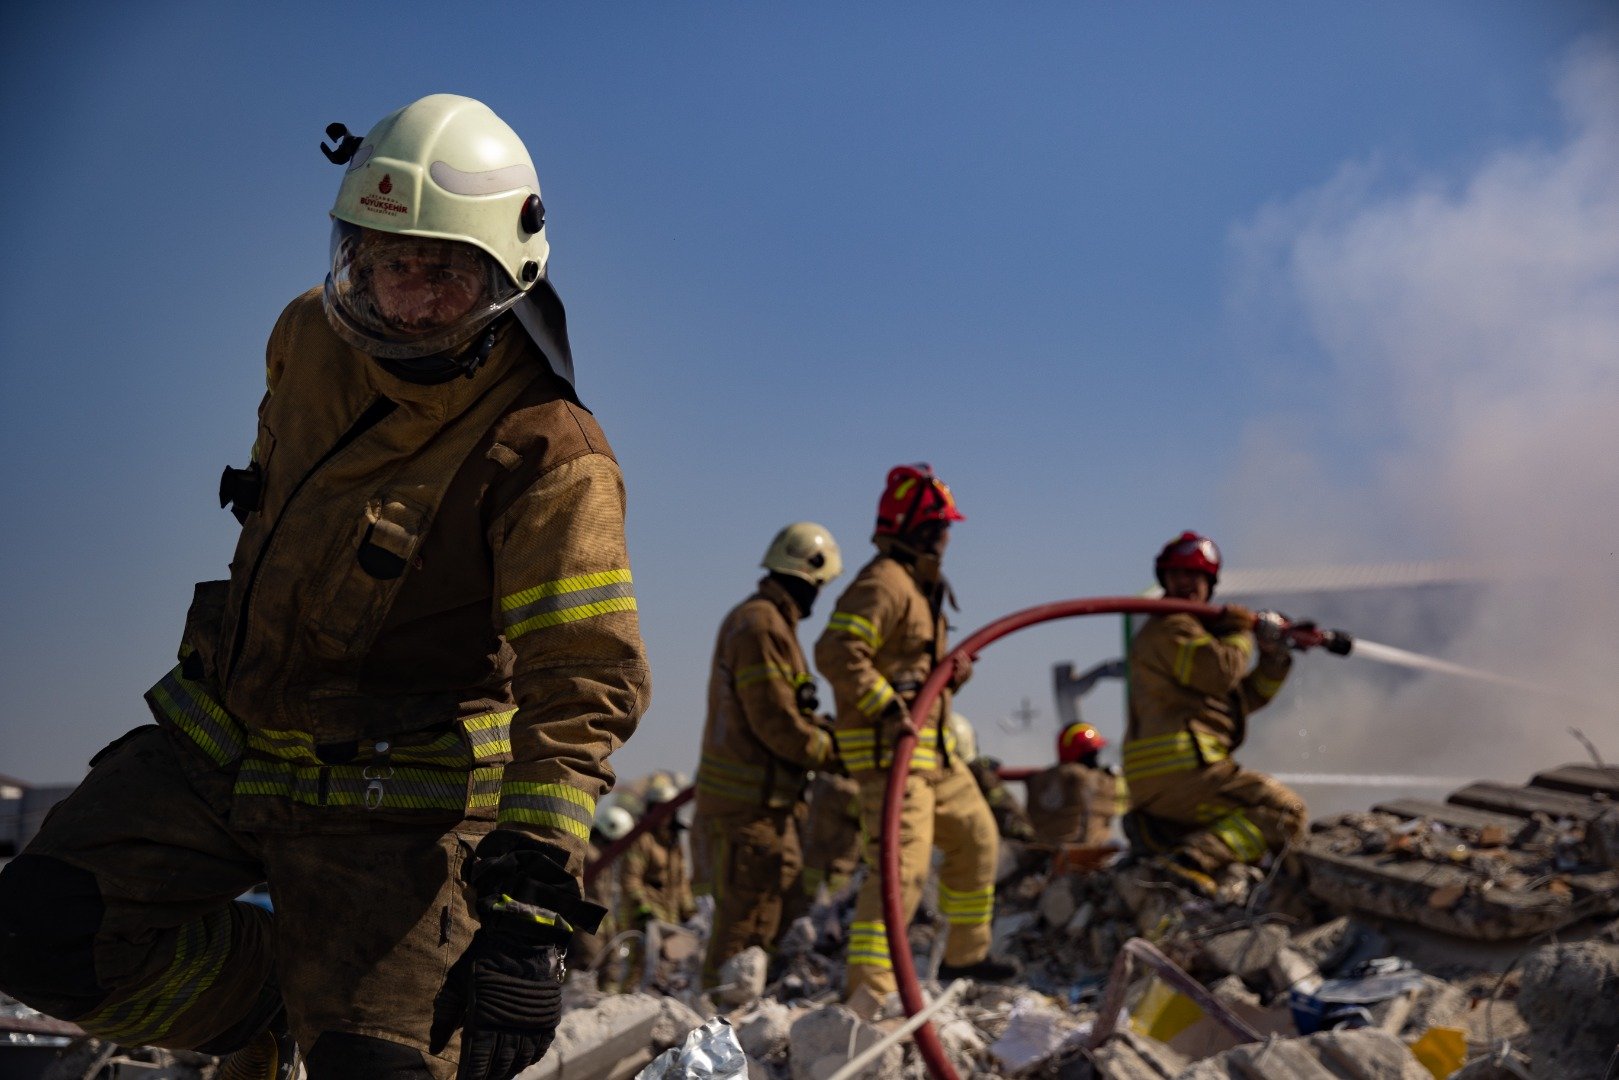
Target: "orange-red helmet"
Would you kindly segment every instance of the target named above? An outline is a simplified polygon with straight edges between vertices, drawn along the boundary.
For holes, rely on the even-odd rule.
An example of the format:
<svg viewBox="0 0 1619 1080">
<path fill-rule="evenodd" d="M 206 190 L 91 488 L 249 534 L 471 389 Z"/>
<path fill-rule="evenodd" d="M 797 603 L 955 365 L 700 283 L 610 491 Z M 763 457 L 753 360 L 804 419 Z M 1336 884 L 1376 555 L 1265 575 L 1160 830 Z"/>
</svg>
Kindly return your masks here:
<svg viewBox="0 0 1619 1080">
<path fill-rule="evenodd" d="M 1081 761 L 1086 755 L 1099 751 L 1107 745 L 1106 741 L 1095 727 L 1084 721 L 1065 726 L 1057 737 L 1057 754 L 1059 761 L 1066 763 Z"/>
<path fill-rule="evenodd" d="M 896 536 L 907 534 L 922 524 L 935 521 L 952 522 L 966 519 L 958 509 L 948 486 L 934 476 L 928 463 L 897 466 L 890 470 L 878 507 L 875 534 Z"/>
<path fill-rule="evenodd" d="M 1170 569 L 1190 569 L 1204 573 L 1209 577 L 1211 586 L 1217 583 L 1221 564 L 1221 556 L 1218 548 L 1211 539 L 1193 531 L 1185 531 L 1178 537 L 1166 544 L 1157 557 L 1154 564 L 1155 575 L 1160 586 L 1165 585 L 1165 572 Z"/>
</svg>

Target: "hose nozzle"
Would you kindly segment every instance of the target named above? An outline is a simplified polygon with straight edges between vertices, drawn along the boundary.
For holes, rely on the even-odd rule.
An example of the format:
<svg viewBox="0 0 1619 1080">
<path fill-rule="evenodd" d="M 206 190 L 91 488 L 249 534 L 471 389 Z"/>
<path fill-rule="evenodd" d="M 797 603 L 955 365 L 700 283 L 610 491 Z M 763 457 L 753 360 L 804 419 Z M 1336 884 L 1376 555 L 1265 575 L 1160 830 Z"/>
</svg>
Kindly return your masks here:
<svg viewBox="0 0 1619 1080">
<path fill-rule="evenodd" d="M 1256 633 L 1262 640 L 1285 641 L 1293 650 L 1302 651 L 1320 647 L 1338 656 L 1347 656 L 1353 650 L 1353 637 L 1345 631 L 1333 629 L 1322 630 L 1312 621 L 1306 620 L 1294 621 L 1280 612 L 1262 611 L 1257 614 Z"/>
</svg>

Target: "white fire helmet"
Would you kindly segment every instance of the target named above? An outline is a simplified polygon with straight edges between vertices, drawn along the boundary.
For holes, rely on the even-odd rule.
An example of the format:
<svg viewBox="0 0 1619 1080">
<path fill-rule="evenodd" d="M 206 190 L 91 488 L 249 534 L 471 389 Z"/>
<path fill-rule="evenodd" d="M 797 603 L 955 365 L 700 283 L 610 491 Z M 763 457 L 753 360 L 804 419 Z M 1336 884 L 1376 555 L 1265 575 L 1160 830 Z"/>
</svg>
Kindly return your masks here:
<svg viewBox="0 0 1619 1080">
<path fill-rule="evenodd" d="M 427 96 L 381 119 L 353 150 L 333 209 L 332 266 L 325 288 L 325 309 L 335 331 L 353 346 L 377 357 L 414 360 L 465 344 L 544 279 L 549 251 L 538 181 L 531 156 L 513 130 L 481 102 L 455 94 Z"/>
<path fill-rule="evenodd" d="M 670 774 L 661 772 L 654 775 L 647 787 L 644 797 L 649 808 L 653 805 L 672 801 L 680 794 L 681 786 L 677 778 Z"/>
<path fill-rule="evenodd" d="M 616 805 L 605 805 L 599 807 L 594 819 L 594 829 L 609 841 L 615 841 L 622 838 L 634 827 L 635 819 L 627 809 Z"/>
<path fill-rule="evenodd" d="M 828 529 L 812 522 L 796 522 L 781 529 L 772 541 L 761 563 L 764 568 L 803 579 L 818 587 L 823 586 L 841 574 L 843 566 L 839 547 Z"/>
</svg>

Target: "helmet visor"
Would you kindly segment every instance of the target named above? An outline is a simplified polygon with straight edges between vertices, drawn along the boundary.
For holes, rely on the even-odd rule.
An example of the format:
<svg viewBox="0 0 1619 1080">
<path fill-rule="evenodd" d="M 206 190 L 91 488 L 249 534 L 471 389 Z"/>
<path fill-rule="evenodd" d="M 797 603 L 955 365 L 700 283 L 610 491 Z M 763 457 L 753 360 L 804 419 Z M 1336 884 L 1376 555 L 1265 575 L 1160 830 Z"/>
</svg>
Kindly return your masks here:
<svg viewBox="0 0 1619 1080">
<path fill-rule="evenodd" d="M 523 295 L 489 254 L 469 244 L 451 240 L 386 233 L 334 219 L 331 243 L 332 270 L 326 282 L 325 299 L 336 329 L 348 342 L 374 356 L 396 359 L 412 359 L 450 350 L 468 341 Z"/>
</svg>

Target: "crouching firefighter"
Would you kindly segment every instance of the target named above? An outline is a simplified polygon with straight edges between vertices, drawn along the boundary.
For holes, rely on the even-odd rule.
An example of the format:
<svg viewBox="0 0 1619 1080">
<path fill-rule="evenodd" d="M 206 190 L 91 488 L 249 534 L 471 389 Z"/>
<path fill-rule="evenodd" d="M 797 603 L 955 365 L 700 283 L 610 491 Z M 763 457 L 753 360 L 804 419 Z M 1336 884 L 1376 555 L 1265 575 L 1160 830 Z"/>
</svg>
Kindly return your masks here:
<svg viewBox="0 0 1619 1080">
<path fill-rule="evenodd" d="M 1129 714 L 1122 754 L 1132 811 L 1125 823 L 1131 843 L 1164 853 L 1161 865 L 1178 881 L 1213 896 L 1219 871 L 1234 863 L 1255 863 L 1302 837 L 1308 819 L 1305 804 L 1295 793 L 1269 776 L 1240 767 L 1230 756 L 1244 742 L 1248 714 L 1273 700 L 1292 666 L 1287 641 L 1280 633 L 1262 633 L 1257 637 L 1258 661 L 1255 665 L 1256 627 L 1276 625 L 1240 605 L 1225 605 L 1218 617 L 1207 623 L 1189 614 L 1160 615 L 1148 620 L 1131 644 L 1129 655 Z M 1155 560 L 1155 573 L 1166 598 L 1206 604 L 1214 592 L 1222 560 L 1212 540 L 1188 531 L 1165 546 Z"/>
<path fill-rule="evenodd" d="M 802 824 L 808 773 L 836 764 L 832 738 L 817 716 L 818 698 L 797 634 L 798 621 L 808 616 L 822 587 L 842 572 L 841 552 L 828 529 L 810 522 L 796 522 L 778 531 L 760 564 L 768 571 L 754 593 L 727 614 L 718 632 L 710 673 L 707 712 L 697 778 L 695 848 L 701 888 L 714 897 L 714 920 L 703 965 L 705 985 L 716 985 L 720 966 L 752 945 L 773 950 L 781 931 L 808 908 L 803 877 Z"/>
<path fill-rule="evenodd" d="M 227 471 L 222 494 L 243 526 L 228 580 L 198 585 L 175 666 L 145 696 L 157 725 L 135 729 L 101 752 L 87 777 L 0 878 L 0 989 L 101 1039 L 230 1054 L 221 1077 L 291 1077 L 295 1042 L 311 1078 L 506 1080 L 545 1054 L 558 1020 L 564 946 L 573 930 L 594 930 L 602 910 L 581 898 L 578 882 L 596 800 L 613 782 L 606 755 L 632 733 L 650 692 L 624 540 L 622 477 L 598 425 L 576 398 L 562 308 L 545 275 L 548 247 L 534 163 L 513 131 L 479 101 L 435 94 L 385 117 L 361 140 L 333 124 L 327 155 L 347 167 L 334 206 L 330 277 L 284 309 L 267 343 L 268 384 L 250 468 Z M 258 881 L 268 881 L 275 914 L 232 900 Z"/>
<path fill-rule="evenodd" d="M 883 801 L 895 742 L 908 719 L 908 705 L 948 650 L 943 606 L 950 589 L 940 569 L 952 522 L 964 520 L 949 489 L 924 465 L 891 469 L 879 503 L 874 541 L 879 554 L 862 568 L 841 598 L 814 650 L 817 667 L 835 691 L 837 752 L 851 776 L 859 782 L 870 873 L 863 882 L 849 936 L 846 997 L 863 988 L 880 997 L 896 989 L 888 945 L 888 932 L 906 933 L 906 926 L 887 928 L 883 915 L 879 867 Z M 948 723 L 952 694 L 945 693 L 924 720 L 905 784 L 900 844 L 902 904 L 908 923 L 920 902 L 935 845 L 943 852 L 938 905 L 950 928 L 941 978 L 1006 979 L 1018 973 L 1015 964 L 989 958 L 998 839 L 994 818 L 971 772 L 956 752 Z M 964 662 L 951 676 L 949 691 L 957 690 L 971 672 Z"/>
</svg>

